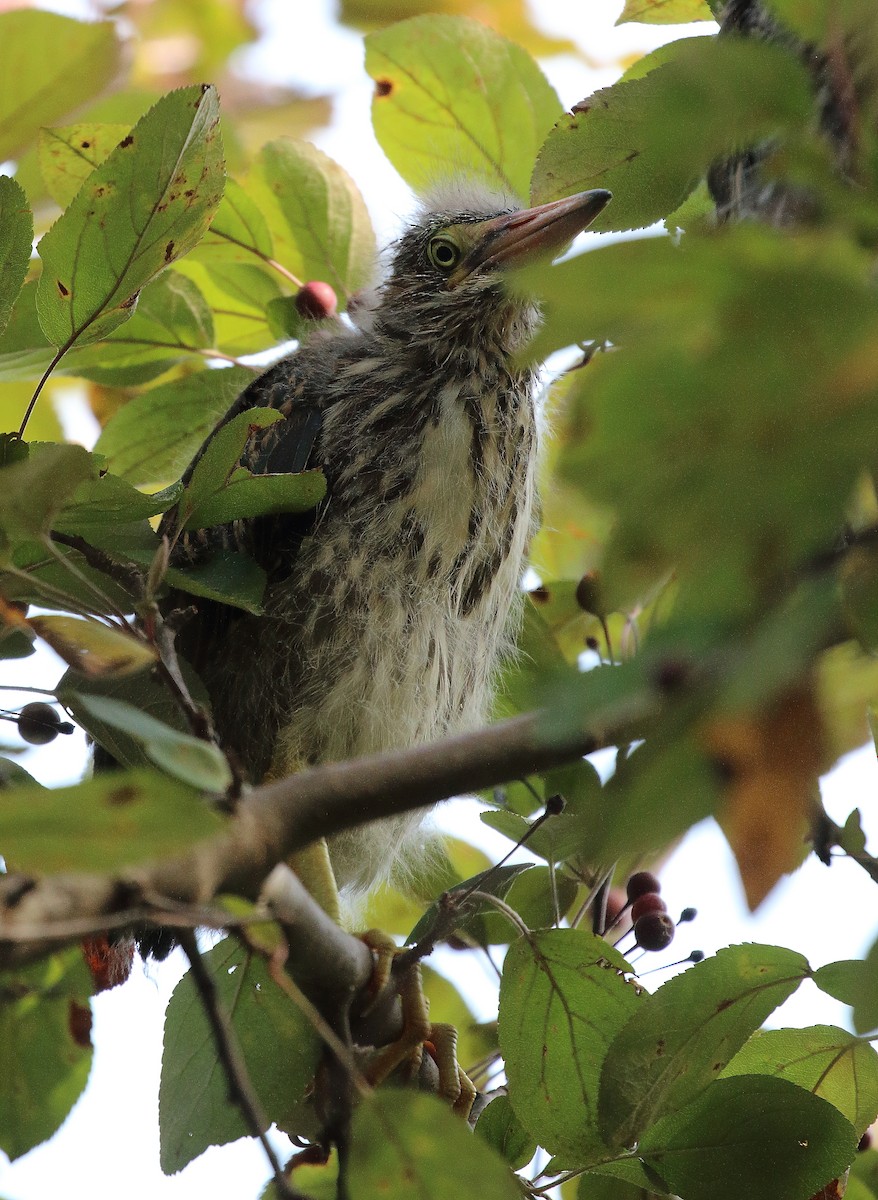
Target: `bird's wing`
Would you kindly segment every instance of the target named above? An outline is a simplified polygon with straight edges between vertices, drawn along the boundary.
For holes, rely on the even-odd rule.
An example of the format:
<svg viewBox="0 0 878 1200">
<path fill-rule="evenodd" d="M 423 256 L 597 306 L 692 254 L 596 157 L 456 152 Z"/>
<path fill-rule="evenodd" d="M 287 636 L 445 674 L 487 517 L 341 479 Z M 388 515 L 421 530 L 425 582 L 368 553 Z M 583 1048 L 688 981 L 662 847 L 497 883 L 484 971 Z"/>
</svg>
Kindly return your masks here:
<svg viewBox="0 0 878 1200">
<path fill-rule="evenodd" d="M 322 421 L 321 393 L 325 382 L 303 367 L 297 354 L 278 363 L 252 382 L 240 395 L 195 456 L 182 478 L 186 484 L 217 431 L 239 414 L 254 407 L 270 407 L 279 410 L 286 419 L 253 431 L 239 462 L 253 474 L 296 473 L 317 465 Z M 287 514 L 244 519 L 204 529 L 185 531 L 176 541 L 170 563 L 178 568 L 196 565 L 220 550 L 233 550 L 246 553 L 262 568 L 272 583 L 289 575 L 294 568 L 298 547 L 314 523 L 318 509 L 302 514 Z M 178 645 L 183 654 L 198 670 L 224 637 L 240 611 L 214 601 L 198 599 L 196 616 L 183 627 Z M 173 608 L 190 606 L 194 598 L 172 591 L 162 606 L 166 613 Z M 163 519 L 159 532 L 173 534 L 174 510 Z"/>
</svg>

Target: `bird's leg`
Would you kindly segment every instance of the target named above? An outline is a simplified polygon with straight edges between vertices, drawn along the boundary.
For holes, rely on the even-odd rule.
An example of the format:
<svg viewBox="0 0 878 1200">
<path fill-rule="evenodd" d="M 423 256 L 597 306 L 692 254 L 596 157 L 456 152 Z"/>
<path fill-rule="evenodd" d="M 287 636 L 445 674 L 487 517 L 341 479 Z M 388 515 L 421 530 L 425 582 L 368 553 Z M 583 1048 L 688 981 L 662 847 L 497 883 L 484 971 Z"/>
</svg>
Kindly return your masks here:
<svg viewBox="0 0 878 1200">
<path fill-rule="evenodd" d="M 330 858 L 326 838 L 320 839 L 290 856 L 288 864 L 295 872 L 306 889 L 334 922 L 341 924 L 341 907 L 338 889 Z"/>
<path fill-rule="evenodd" d="M 321 838 L 291 855 L 286 863 L 295 873 L 307 891 L 336 924 L 342 925 L 339 892 L 331 862 L 326 839 Z M 295 760 L 289 761 L 276 751 L 273 763 L 263 782 L 268 782 L 285 777 L 301 768 L 303 764 Z"/>
<path fill-rule="evenodd" d="M 380 996 L 395 974 L 395 988 L 402 1006 L 402 1030 L 397 1040 L 377 1050 L 368 1065 L 366 1072 L 369 1082 L 376 1086 L 384 1081 L 398 1068 L 408 1061 L 412 1077 L 418 1072 L 425 1049 L 436 1065 L 439 1079 L 438 1094 L 450 1104 L 453 1110 L 466 1119 L 469 1115 L 477 1094 L 476 1088 L 457 1062 L 457 1031 L 451 1024 L 431 1023 L 429 1016 L 429 1001 L 424 993 L 420 963 L 414 962 L 398 973 L 393 971 L 394 958 L 399 952 L 395 942 L 381 931 L 372 929 L 359 935 L 373 951 L 376 963 L 373 981 L 376 997 Z"/>
</svg>

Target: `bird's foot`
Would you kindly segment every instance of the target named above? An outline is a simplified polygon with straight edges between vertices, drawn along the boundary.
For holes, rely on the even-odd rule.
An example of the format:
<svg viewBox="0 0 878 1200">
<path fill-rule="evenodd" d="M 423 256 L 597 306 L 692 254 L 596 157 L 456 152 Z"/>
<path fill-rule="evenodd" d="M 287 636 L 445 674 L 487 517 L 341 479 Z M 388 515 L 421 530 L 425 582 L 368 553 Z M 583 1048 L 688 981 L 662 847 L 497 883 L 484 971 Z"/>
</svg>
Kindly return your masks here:
<svg viewBox="0 0 878 1200">
<path fill-rule="evenodd" d="M 401 970 L 394 970 L 394 964 L 400 951 L 393 940 L 382 931 L 373 929 L 358 935 L 374 953 L 375 967 L 371 989 L 377 1001 L 389 986 L 393 986 L 400 999 L 402 1027 L 399 1037 L 393 1042 L 375 1051 L 365 1069 L 368 1083 L 377 1086 L 402 1067 L 410 1078 L 415 1078 L 420 1071 L 425 1051 L 435 1064 L 438 1075 L 437 1093 L 451 1105 L 453 1111 L 464 1118 L 468 1119 L 478 1092 L 457 1061 L 457 1030 L 451 1024 L 430 1022 L 429 1001 L 424 992 L 420 962 L 414 962 Z"/>
</svg>

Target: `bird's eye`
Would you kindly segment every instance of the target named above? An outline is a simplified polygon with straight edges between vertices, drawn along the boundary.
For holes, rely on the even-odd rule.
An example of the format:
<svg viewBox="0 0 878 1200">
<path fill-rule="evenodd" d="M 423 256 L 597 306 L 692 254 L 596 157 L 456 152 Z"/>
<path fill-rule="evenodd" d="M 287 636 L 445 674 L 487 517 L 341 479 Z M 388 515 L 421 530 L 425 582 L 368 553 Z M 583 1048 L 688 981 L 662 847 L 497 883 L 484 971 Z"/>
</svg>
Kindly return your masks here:
<svg viewBox="0 0 878 1200">
<path fill-rule="evenodd" d="M 431 239 L 427 248 L 427 255 L 431 264 L 443 272 L 447 272 L 453 269 L 460 260 L 461 252 L 457 245 L 446 237 L 438 236 Z"/>
</svg>

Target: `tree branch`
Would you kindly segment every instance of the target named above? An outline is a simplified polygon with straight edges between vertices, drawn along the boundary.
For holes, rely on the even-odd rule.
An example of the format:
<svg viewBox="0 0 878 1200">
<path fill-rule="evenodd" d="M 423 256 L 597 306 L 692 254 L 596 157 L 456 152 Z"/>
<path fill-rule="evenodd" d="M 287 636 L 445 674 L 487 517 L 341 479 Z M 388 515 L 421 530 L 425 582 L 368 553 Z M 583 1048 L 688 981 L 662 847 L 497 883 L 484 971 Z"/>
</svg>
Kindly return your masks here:
<svg viewBox="0 0 878 1200">
<path fill-rule="evenodd" d="M 79 874 L 32 879 L 22 888 L 22 875 L 0 878 L 0 968 L 41 957 L 74 939 L 54 923 L 113 916 L 120 909 L 152 904 L 158 913 L 161 897 L 173 904 L 206 904 L 222 891 L 255 899 L 273 867 L 315 840 L 370 821 L 429 806 L 451 796 L 500 784 L 508 780 L 568 763 L 608 742 L 607 738 L 593 731 L 555 742 L 542 730 L 542 714 L 527 714 L 483 730 L 404 750 L 316 767 L 257 788 L 243 796 L 223 832 L 201 842 L 176 859 L 131 868 L 120 877 Z M 33 939 L 34 928 L 45 929 L 43 938 Z M 26 927 L 26 940 L 17 934 Z"/>
</svg>

